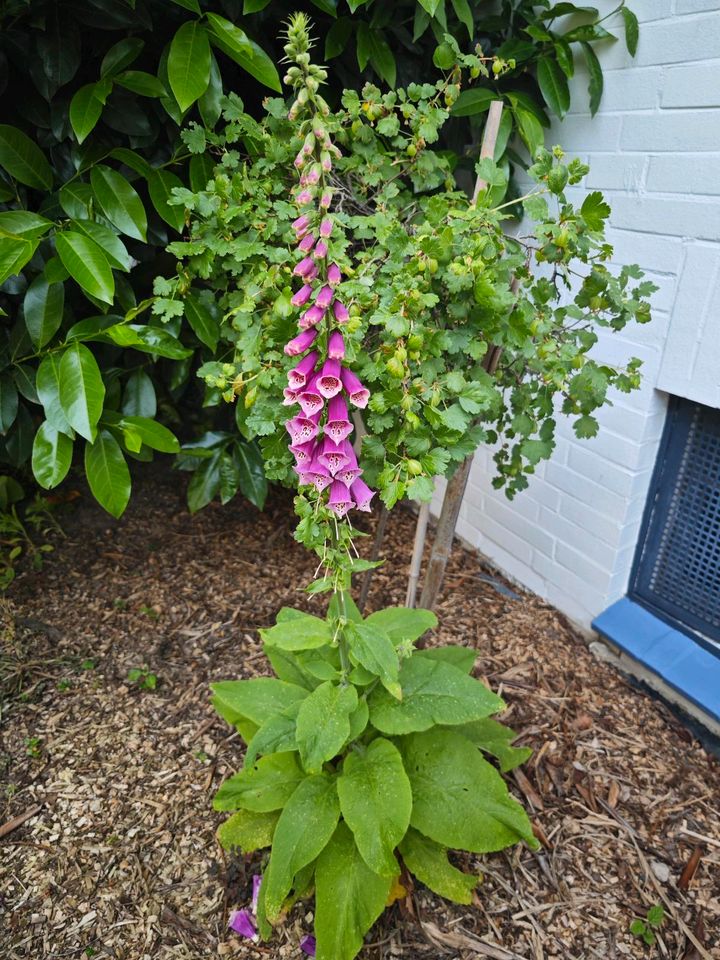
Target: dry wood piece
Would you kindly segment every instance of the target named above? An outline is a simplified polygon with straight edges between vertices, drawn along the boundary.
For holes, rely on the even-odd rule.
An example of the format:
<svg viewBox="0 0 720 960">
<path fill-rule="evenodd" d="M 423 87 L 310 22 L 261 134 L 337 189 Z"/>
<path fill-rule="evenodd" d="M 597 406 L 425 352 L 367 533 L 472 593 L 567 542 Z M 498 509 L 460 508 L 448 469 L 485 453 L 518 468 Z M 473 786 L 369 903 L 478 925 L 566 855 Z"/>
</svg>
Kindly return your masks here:
<svg viewBox="0 0 720 960">
<path fill-rule="evenodd" d="M 60 543 L 41 574 L 21 574 L 9 593 L 15 612 L 33 623 L 54 625 L 57 636 L 23 623 L 1 654 L 10 680 L 3 714 L 1 820 L 6 823 L 44 802 L 42 816 L 31 817 L 4 837 L 0 846 L 0 955 L 3 960 L 82 958 L 88 946 L 106 960 L 299 960 L 299 938 L 312 929 L 311 904 L 298 904 L 268 946 L 241 940 L 227 930 L 228 912 L 248 904 L 261 857 L 222 856 L 214 836 L 222 816 L 211 809 L 212 791 L 242 760 L 242 741 L 208 707 L 210 681 L 270 673 L 257 632 L 284 604 L 322 613 L 328 597 L 309 597 L 299 586 L 313 576 L 314 559 L 288 537 L 269 538 L 292 522 L 289 497 L 275 493 L 263 515 L 240 501 L 189 517 L 177 473 L 153 467 L 135 477 L 136 496 L 122 522 L 109 521 L 87 496 L 64 522 L 69 540 Z M 659 902 L 666 910 L 656 953 L 663 960 L 716 960 L 720 955 L 720 766 L 665 708 L 634 688 L 593 654 L 551 607 L 515 589 L 498 593 L 497 573 L 468 551 L 457 549 L 448 560 L 448 577 L 464 583 L 438 605 L 440 624 L 431 642 L 465 644 L 477 653 L 475 672 L 504 694 L 507 721 L 535 753 L 509 788 L 523 804 L 528 782 L 545 809 L 534 815 L 543 849 L 535 854 L 523 848 L 484 856 L 450 854 L 455 866 L 482 877 L 472 906 L 451 905 L 416 882 L 413 892 L 392 906 L 371 934 L 361 960 L 512 960 L 648 960 L 656 955 L 628 932 L 631 921 Z M 383 550 L 389 561 L 376 571 L 368 596 L 368 610 L 404 603 L 414 518 L 396 510 L 388 520 Z M 159 677 L 157 690 L 146 693 L 127 681 L 128 669 L 146 665 Z M 680 872 L 696 847 L 703 851 L 686 890 L 679 888 Z M 378 510 L 358 547 L 369 555 Z M 26 739 L 39 738 L 40 759 L 28 756 Z M 593 725 L 572 723 L 587 714 Z M 95 669 L 78 666 L 92 657 Z"/>
<path fill-rule="evenodd" d="M 694 877 L 702 857 L 702 847 L 697 846 L 693 851 L 688 861 L 683 870 L 678 882 L 678 888 L 683 891 L 687 890 Z"/>
</svg>

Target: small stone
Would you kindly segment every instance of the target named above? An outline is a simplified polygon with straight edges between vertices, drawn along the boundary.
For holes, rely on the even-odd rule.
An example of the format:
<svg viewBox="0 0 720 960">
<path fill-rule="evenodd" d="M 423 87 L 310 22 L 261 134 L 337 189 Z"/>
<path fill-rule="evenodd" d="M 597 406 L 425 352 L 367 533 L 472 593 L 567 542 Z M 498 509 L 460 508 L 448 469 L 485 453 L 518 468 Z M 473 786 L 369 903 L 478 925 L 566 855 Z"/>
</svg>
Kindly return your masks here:
<svg viewBox="0 0 720 960">
<path fill-rule="evenodd" d="M 671 873 L 670 869 L 667 864 L 656 860 L 651 860 L 650 865 L 653 873 L 658 880 L 663 883 L 667 883 L 669 881 Z"/>
</svg>

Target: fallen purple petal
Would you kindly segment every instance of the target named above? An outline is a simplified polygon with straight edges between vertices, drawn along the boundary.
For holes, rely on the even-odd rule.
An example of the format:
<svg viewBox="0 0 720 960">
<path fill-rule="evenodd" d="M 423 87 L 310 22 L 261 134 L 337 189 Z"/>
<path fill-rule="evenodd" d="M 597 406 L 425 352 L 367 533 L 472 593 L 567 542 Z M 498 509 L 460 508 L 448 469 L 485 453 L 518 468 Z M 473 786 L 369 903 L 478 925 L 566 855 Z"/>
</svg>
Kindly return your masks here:
<svg viewBox="0 0 720 960">
<path fill-rule="evenodd" d="M 257 940 L 258 936 L 254 922 L 248 910 L 244 909 L 232 913 L 229 920 L 229 927 L 235 932 L 248 939 Z"/>
<path fill-rule="evenodd" d="M 309 956 L 314 957 L 316 956 L 316 940 L 314 936 L 310 935 L 305 935 L 300 942 L 300 949 Z"/>
</svg>

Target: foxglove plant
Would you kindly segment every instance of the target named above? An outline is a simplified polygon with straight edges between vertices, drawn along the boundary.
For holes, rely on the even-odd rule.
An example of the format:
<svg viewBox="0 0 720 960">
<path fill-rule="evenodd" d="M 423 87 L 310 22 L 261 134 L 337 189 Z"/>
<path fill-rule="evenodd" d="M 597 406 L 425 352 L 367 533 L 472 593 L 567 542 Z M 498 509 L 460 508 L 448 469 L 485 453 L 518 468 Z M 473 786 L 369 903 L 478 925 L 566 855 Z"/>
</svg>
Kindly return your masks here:
<svg viewBox="0 0 720 960">
<path fill-rule="evenodd" d="M 290 27 L 286 52 L 295 62 L 285 78 L 297 94 L 288 116 L 299 123 L 302 145 L 293 162 L 299 178 L 294 194 L 299 214 L 293 223 L 299 259 L 292 272 L 302 283 L 291 299 L 292 306 L 302 310 L 298 323 L 301 332 L 287 343 L 283 351 L 290 357 L 305 355 L 288 373 L 288 385 L 284 392 L 284 401 L 288 406 L 299 405 L 302 412 L 285 422 L 300 486 L 310 488 L 318 505 L 323 503 L 341 520 L 354 508 L 370 513 L 373 493 L 363 479 L 353 446 L 348 439 L 353 431 L 347 404 L 364 409 L 370 396 L 352 370 L 343 365 L 346 350 L 341 328 L 350 316 L 341 295 L 342 272 L 332 257 L 333 247 L 345 245 L 341 227 L 331 214 L 333 194 L 329 181 L 334 158 L 341 154 L 331 139 L 324 120 L 330 110 L 317 91 L 327 72 L 309 63 L 309 41 L 304 23 Z"/>
<path fill-rule="evenodd" d="M 301 950 L 322 960 L 351 960 L 361 951 L 365 935 L 384 909 L 403 869 L 437 893 L 467 905 L 479 880 L 477 872 L 463 872 L 448 862 L 448 847 L 482 855 L 519 842 L 537 848 L 531 824 L 521 805 L 510 795 L 498 769 L 482 755 L 495 757 L 503 773 L 527 759 L 528 749 L 512 747 L 514 733 L 491 717 L 505 708 L 503 701 L 472 676 L 475 651 L 456 645 L 414 650 L 414 643 L 438 621 L 427 609 L 386 608 L 363 618 L 349 593 L 351 573 L 367 567 L 351 554 L 353 531 L 346 519 L 350 510 L 370 511 L 373 491 L 363 478 L 351 440 L 350 407 L 367 410 L 371 394 L 350 365 L 343 329 L 350 315 L 343 293 L 343 271 L 337 262 L 348 246 L 333 215 L 333 159 L 339 156 L 330 136 L 327 106 L 318 92 L 325 71 L 311 64 L 307 18 L 299 13 L 290 22 L 286 52 L 292 63 L 286 79 L 295 92 L 289 114 L 297 135 L 294 231 L 298 258 L 292 271 L 301 286 L 288 298 L 300 331 L 288 339 L 283 352 L 291 359 L 282 403 L 296 410 L 285 423 L 301 492 L 296 500 L 301 540 L 320 550 L 325 575 L 311 586 L 312 592 L 333 591 L 325 619 L 283 607 L 273 628 L 261 631 L 264 648 L 277 677 L 214 683 L 213 703 L 220 715 L 237 729 L 247 745 L 243 768 L 223 783 L 214 800 L 215 809 L 232 813 L 217 833 L 223 846 L 248 853 L 270 847 L 257 897 L 256 920 L 245 910 L 234 915 L 233 929 L 245 936 L 267 938 L 297 900 L 315 894 L 314 936 L 303 939 Z"/>
</svg>

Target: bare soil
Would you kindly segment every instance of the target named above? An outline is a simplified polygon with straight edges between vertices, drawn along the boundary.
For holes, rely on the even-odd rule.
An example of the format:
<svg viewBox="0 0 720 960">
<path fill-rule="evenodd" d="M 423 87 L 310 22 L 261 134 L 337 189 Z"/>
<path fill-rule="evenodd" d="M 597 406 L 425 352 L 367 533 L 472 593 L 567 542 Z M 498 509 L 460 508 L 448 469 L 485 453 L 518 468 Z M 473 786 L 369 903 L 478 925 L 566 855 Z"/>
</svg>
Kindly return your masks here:
<svg viewBox="0 0 720 960">
<path fill-rule="evenodd" d="M 269 672 L 256 635 L 283 603 L 321 610 L 323 598 L 309 600 L 299 587 L 312 577 L 314 561 L 293 541 L 290 498 L 277 492 L 263 514 L 241 501 L 190 517 L 184 504 L 184 476 L 155 467 L 140 474 L 127 516 L 114 523 L 84 494 L 61 521 L 67 533 L 42 572 L 19 575 L 2 607 L 5 697 L 0 750 L 0 954 L 3 960 L 101 957 L 128 960 L 300 958 L 299 940 L 312 926 L 311 904 L 295 910 L 268 945 L 254 945 L 227 931 L 228 913 L 247 902 L 259 860 L 226 859 L 213 836 L 221 817 L 210 808 L 213 791 L 242 761 L 242 743 L 209 708 L 209 682 Z M 476 672 L 510 704 L 504 718 L 535 753 L 510 786 L 529 809 L 544 848 L 536 855 L 524 849 L 458 861 L 483 876 L 474 907 L 450 906 L 419 885 L 391 907 L 369 936 L 363 960 L 454 958 L 604 960 L 625 956 L 709 960 L 720 958 L 720 766 L 667 708 L 597 659 L 554 608 L 498 579 L 480 557 L 456 547 L 438 613 L 442 624 L 433 641 L 463 643 L 477 650 Z M 396 510 L 388 525 L 387 563 L 375 576 L 368 609 L 403 601 L 413 528 L 412 516 Z M 653 947 L 629 933 L 630 923 L 660 903 L 667 914 Z M 144 690 L 128 680 L 128 670 L 144 666 L 158 677 L 156 690 Z"/>
</svg>

